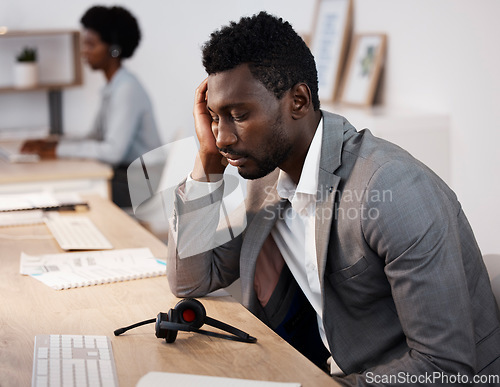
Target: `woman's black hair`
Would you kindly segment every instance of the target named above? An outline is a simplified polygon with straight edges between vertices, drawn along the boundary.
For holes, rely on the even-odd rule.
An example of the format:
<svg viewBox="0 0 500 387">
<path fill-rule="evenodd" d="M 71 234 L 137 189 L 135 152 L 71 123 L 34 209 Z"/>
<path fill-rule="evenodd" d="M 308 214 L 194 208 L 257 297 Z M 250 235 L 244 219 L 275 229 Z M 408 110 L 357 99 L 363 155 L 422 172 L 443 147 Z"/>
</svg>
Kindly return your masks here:
<svg viewBox="0 0 500 387">
<path fill-rule="evenodd" d="M 141 35 L 138 23 L 135 17 L 127 10 L 122 7 L 116 6 L 111 7 L 95 6 L 87 10 L 80 20 L 84 28 L 92 30 L 98 33 L 102 41 L 110 45 L 117 45 L 120 49 L 120 58 L 128 58 L 132 56 L 140 41 Z"/>
</svg>

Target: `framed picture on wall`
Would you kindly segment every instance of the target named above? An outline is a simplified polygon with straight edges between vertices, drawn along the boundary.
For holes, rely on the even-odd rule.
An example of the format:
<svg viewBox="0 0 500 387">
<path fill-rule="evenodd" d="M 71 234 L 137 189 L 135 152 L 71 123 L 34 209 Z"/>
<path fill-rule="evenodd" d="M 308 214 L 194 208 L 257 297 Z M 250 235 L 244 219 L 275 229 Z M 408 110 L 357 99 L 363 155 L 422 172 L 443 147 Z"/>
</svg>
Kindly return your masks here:
<svg viewBox="0 0 500 387">
<path fill-rule="evenodd" d="M 358 106 L 369 106 L 373 104 L 375 94 L 385 57 L 386 45 L 386 34 L 358 34 L 354 36 L 353 43 L 349 56 L 345 75 L 341 93 L 341 102 L 344 104 Z"/>
<path fill-rule="evenodd" d="M 345 58 L 349 41 L 349 36 L 352 25 L 352 0 L 317 0 L 313 23 L 313 31 L 310 42 L 310 49 L 315 58 L 318 73 L 319 93 L 319 97 L 321 101 L 333 101 L 338 99 L 341 73 L 345 62 Z"/>
</svg>

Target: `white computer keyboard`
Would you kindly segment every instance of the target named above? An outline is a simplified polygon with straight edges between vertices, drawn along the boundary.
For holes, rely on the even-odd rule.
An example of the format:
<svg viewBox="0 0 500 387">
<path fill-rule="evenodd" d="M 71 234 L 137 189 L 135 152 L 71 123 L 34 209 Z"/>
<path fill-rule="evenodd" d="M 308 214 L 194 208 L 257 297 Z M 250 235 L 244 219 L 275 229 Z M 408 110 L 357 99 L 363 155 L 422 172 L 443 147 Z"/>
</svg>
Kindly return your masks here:
<svg viewBox="0 0 500 387">
<path fill-rule="evenodd" d="M 83 215 L 61 215 L 54 213 L 45 217 L 44 221 L 62 249 L 67 250 L 94 250 L 111 249 L 114 248 L 102 233 L 89 218 Z"/>
<path fill-rule="evenodd" d="M 107 336 L 73 335 L 36 335 L 35 339 L 33 365 L 32 387 L 45 387 L 60 386 L 69 387 L 73 386 L 108 387 L 118 386 L 118 382 L 112 349 L 111 342 Z"/>
</svg>

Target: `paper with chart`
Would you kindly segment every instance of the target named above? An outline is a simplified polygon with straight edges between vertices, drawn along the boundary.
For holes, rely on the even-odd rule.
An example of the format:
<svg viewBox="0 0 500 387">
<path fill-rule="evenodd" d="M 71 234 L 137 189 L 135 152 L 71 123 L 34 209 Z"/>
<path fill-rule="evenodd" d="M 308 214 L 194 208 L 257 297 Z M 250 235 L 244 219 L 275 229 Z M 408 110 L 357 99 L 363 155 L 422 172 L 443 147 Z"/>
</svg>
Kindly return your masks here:
<svg viewBox="0 0 500 387">
<path fill-rule="evenodd" d="M 95 285 L 114 282 L 118 282 L 162 275 L 166 275 L 166 262 L 156 258 L 148 248 L 134 248 L 132 249 L 124 249 L 104 251 L 92 251 L 54 254 L 32 256 L 21 252 L 20 267 L 21 274 L 29 275 L 56 290 Z"/>
</svg>

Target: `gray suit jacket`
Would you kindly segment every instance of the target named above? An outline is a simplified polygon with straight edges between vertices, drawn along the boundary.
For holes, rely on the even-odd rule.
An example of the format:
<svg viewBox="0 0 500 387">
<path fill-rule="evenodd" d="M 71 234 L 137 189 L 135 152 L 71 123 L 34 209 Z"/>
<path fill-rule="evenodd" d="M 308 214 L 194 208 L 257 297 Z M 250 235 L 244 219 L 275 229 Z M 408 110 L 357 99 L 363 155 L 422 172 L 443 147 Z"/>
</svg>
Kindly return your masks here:
<svg viewBox="0 0 500 387">
<path fill-rule="evenodd" d="M 347 376 L 338 380 L 347 385 L 373 385 L 383 375 L 422 375 L 440 373 L 468 375 L 471 381 L 475 373 L 500 373 L 500 332 L 499 315 L 481 254 L 467 220 L 455 195 L 439 177 L 401 148 L 375 137 L 367 130 L 358 132 L 342 117 L 323 111 L 324 128 L 317 195 L 316 231 L 318 265 L 322 290 L 324 312 L 323 319 L 328 341 L 335 361 Z M 177 235 L 169 240 L 168 277 L 173 293 L 180 297 L 202 296 L 213 290 L 227 286 L 240 276 L 244 305 L 262 319 L 262 309 L 254 291 L 255 264 L 261 248 L 284 206 L 275 189 L 277 175 L 276 171 L 264 178 L 249 182 L 246 203 L 247 227 L 243 233 L 224 245 L 204 253 L 181 259 L 176 254 Z M 192 202 L 185 202 L 177 195 L 175 206 L 177 227 L 182 227 L 182 215 L 222 199 L 222 188 L 209 196 Z M 402 379 L 385 380 L 385 385 L 401 385 Z M 434 380 L 437 385 L 445 385 L 444 381 Z"/>
</svg>

